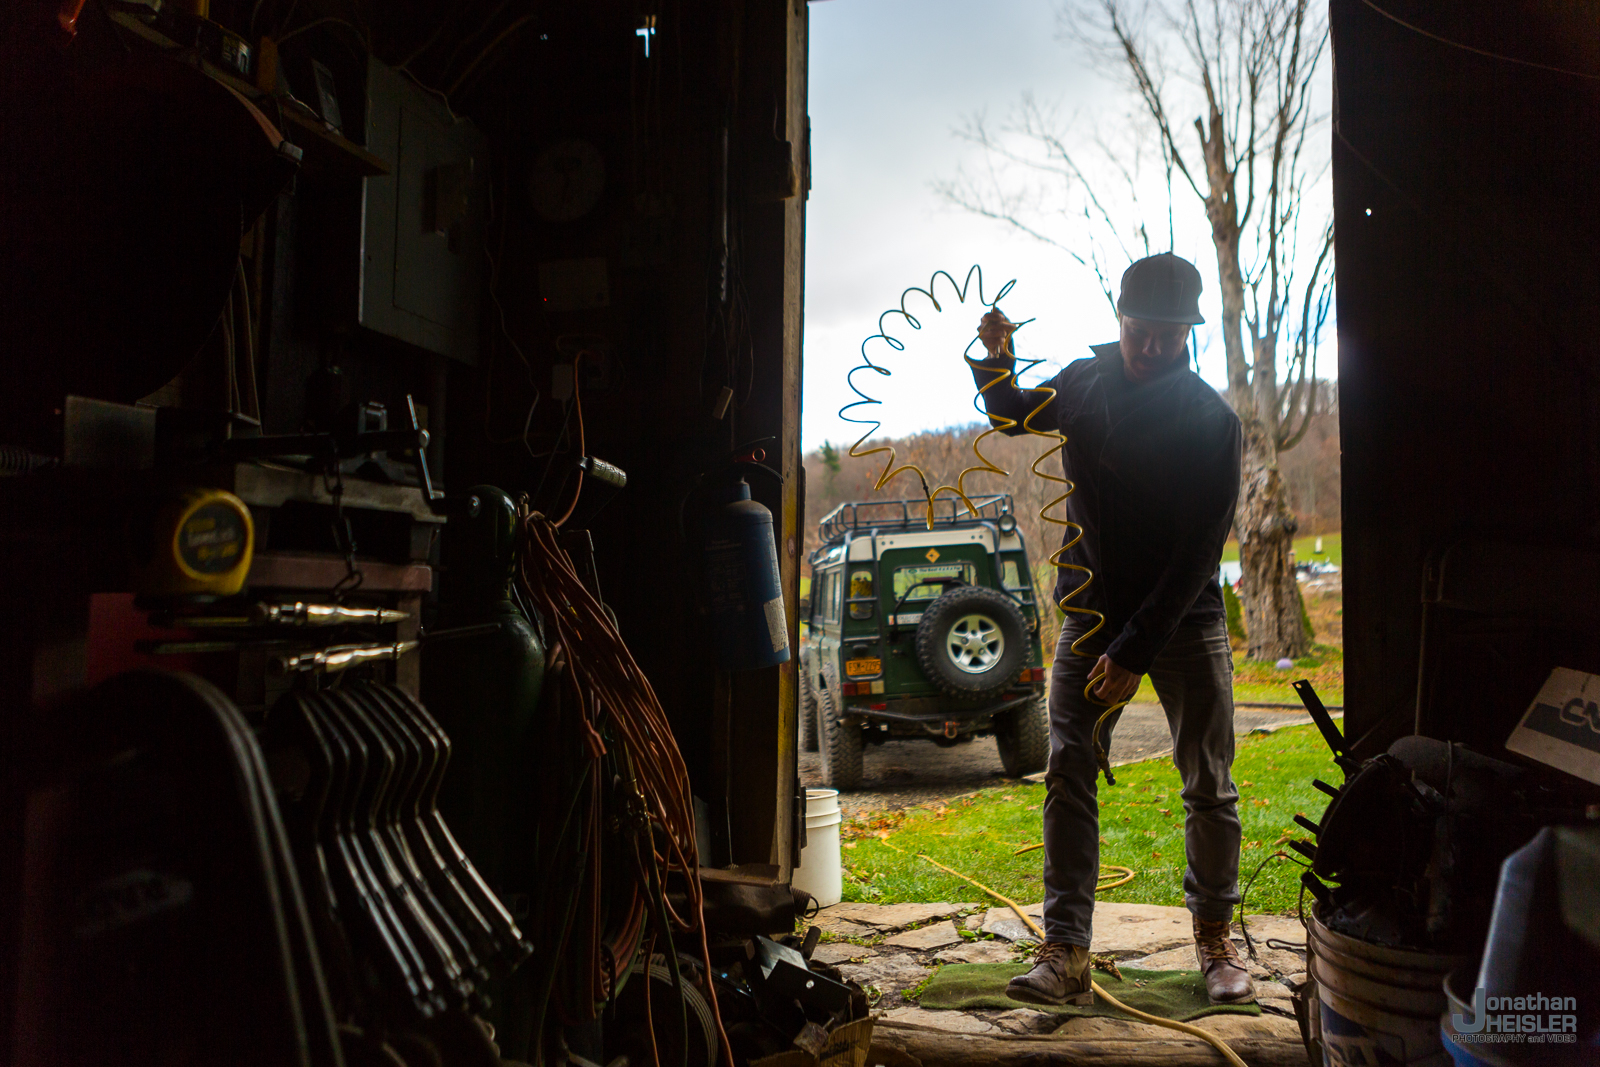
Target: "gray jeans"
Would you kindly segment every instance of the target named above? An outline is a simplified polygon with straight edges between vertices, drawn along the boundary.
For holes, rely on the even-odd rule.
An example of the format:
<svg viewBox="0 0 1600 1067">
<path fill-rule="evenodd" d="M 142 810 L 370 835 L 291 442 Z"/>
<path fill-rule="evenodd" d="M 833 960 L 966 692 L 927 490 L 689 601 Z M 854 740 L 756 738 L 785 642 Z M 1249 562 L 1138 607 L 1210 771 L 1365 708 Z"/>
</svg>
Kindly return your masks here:
<svg viewBox="0 0 1600 1067">
<path fill-rule="evenodd" d="M 1187 908 L 1200 919 L 1227 919 L 1239 901 L 1238 877 L 1241 837 L 1231 767 L 1234 755 L 1232 661 L 1224 621 L 1201 626 L 1181 625 L 1148 674 L 1165 710 L 1174 744 L 1173 758 L 1182 778 L 1187 866 L 1183 882 Z M 1081 647 L 1092 656 L 1075 655 L 1069 647 L 1082 631 L 1068 623 L 1056 651 L 1049 692 L 1052 748 L 1046 779 L 1047 795 L 1043 810 L 1044 870 L 1044 928 L 1048 939 L 1087 947 L 1091 942 L 1095 888 L 1099 866 L 1098 778 L 1091 731 L 1104 709 L 1086 700 L 1083 691 L 1093 666 L 1110 641 L 1097 634 Z M 1115 723 L 1116 715 L 1100 730 L 1103 744 Z"/>
</svg>

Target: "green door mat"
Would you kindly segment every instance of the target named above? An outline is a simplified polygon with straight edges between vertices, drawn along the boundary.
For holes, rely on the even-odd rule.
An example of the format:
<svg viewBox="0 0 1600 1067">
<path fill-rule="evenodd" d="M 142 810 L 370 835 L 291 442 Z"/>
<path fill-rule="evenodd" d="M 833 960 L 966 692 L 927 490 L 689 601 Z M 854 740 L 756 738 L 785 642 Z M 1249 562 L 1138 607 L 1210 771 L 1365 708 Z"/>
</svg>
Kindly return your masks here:
<svg viewBox="0 0 1600 1067">
<path fill-rule="evenodd" d="M 1069 1016 L 1098 1016 L 1127 1019 L 1131 1017 L 1113 1008 L 1097 996 L 1093 1007 L 1035 1005 L 1011 999 L 1004 992 L 1010 979 L 1029 970 L 1030 963 L 1004 962 L 1000 963 L 946 965 L 935 972 L 916 1001 L 920 1007 L 938 1010 L 1004 1009 L 1025 1008 Z M 1214 1005 L 1208 1000 L 1203 977 L 1198 971 L 1149 971 L 1123 967 L 1121 981 L 1108 974 L 1093 971 L 1093 978 L 1112 995 L 1129 1006 L 1155 1016 L 1186 1022 L 1212 1014 L 1261 1015 L 1258 1004 Z"/>
</svg>

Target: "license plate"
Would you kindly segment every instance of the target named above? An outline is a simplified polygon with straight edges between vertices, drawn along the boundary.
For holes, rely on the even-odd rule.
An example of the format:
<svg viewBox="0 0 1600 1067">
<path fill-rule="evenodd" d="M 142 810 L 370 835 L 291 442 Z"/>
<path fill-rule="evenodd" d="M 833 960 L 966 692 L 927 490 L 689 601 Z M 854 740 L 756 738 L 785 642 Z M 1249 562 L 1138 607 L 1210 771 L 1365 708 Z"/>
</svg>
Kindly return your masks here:
<svg viewBox="0 0 1600 1067">
<path fill-rule="evenodd" d="M 851 677 L 877 675 L 882 672 L 881 660 L 876 658 L 846 661 L 846 675 Z"/>
<path fill-rule="evenodd" d="M 901 626 L 906 626 L 915 625 L 921 621 L 923 613 L 897 615 L 893 619 L 894 625 Z"/>
</svg>

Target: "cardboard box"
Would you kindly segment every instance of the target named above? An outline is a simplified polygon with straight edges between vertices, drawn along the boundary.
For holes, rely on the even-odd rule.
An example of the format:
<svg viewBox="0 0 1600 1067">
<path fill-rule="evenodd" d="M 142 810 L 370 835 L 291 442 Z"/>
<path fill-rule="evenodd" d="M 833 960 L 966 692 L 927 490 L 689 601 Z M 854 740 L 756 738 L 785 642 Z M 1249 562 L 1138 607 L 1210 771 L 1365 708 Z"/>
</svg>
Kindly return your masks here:
<svg viewBox="0 0 1600 1067">
<path fill-rule="evenodd" d="M 799 1039 L 815 1049 L 795 1048 L 753 1062 L 749 1067 L 866 1067 L 872 1036 L 874 1020 L 870 1016 L 840 1026 L 830 1033 L 810 1023 Z M 806 1033 L 814 1028 L 822 1033 L 814 1043 Z"/>
<path fill-rule="evenodd" d="M 1560 667 L 1554 669 L 1507 742 L 1507 749 L 1600 786 L 1600 676 Z"/>
</svg>

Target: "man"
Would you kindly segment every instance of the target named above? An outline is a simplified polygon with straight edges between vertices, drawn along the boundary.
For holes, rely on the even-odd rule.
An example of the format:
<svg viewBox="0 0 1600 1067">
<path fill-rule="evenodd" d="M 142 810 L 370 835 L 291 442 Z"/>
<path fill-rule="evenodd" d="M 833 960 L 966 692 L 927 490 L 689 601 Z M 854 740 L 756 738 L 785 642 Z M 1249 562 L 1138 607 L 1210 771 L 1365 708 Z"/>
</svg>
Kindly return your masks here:
<svg viewBox="0 0 1600 1067">
<path fill-rule="evenodd" d="M 1091 568 L 1094 580 L 1067 603 L 1104 613 L 1105 625 L 1073 652 L 1071 647 L 1094 626 L 1095 616 L 1068 612 L 1054 660 L 1049 695 L 1052 743 L 1043 816 L 1046 939 L 1030 971 L 1010 982 L 1011 997 L 1037 1003 L 1088 1003 L 1090 933 L 1100 855 L 1093 726 L 1109 705 L 1128 699 L 1148 673 L 1167 716 L 1183 786 L 1187 866 L 1183 885 L 1194 925 L 1198 964 L 1213 1003 L 1240 1003 L 1253 999 L 1252 982 L 1227 934 L 1237 892 L 1240 832 L 1231 767 L 1234 751 L 1231 657 L 1217 572 L 1238 494 L 1241 440 L 1240 421 L 1217 393 L 1189 369 L 1187 342 L 1193 324 L 1204 322 L 1199 312 L 1200 276 L 1194 265 L 1169 253 L 1137 261 L 1123 274 L 1119 301 L 1120 341 L 1099 346 L 1048 382 L 1058 394 L 1032 421 L 1034 428 L 1065 433 L 1064 468 L 1077 489 L 1055 513 L 1082 527 L 1083 537 L 1062 559 Z M 1015 327 L 996 309 L 982 318 L 978 333 L 990 355 L 973 370 L 980 387 L 1015 365 L 1008 339 Z M 1022 422 L 1047 394 L 1019 389 L 1009 379 L 983 393 L 992 420 L 1015 419 L 1010 435 L 1023 434 Z M 1059 570 L 1056 601 L 1084 585 L 1083 571 Z M 1092 701 L 1084 689 L 1095 678 Z"/>
</svg>

